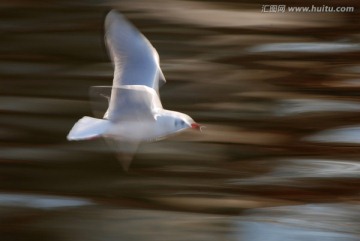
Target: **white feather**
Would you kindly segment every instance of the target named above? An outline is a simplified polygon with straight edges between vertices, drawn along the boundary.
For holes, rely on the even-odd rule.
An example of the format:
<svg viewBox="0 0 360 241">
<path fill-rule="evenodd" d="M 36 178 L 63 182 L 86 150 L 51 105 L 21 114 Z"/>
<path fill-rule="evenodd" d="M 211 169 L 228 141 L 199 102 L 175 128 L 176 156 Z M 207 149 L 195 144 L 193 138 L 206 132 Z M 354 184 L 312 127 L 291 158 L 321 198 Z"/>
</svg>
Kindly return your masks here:
<svg viewBox="0 0 360 241">
<path fill-rule="evenodd" d="M 94 138 L 100 136 L 105 133 L 108 129 L 111 123 L 107 120 L 94 118 L 86 116 L 85 116 L 79 120 L 73 127 L 69 133 L 67 137 L 68 140 L 85 140 Z"/>
</svg>

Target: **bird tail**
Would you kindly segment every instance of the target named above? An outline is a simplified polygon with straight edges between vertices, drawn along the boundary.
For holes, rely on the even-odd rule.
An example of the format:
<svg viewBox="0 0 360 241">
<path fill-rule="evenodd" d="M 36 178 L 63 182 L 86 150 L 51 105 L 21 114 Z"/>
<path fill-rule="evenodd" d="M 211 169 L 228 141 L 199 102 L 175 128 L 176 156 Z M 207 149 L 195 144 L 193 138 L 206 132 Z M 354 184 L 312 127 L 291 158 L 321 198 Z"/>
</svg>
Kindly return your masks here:
<svg viewBox="0 0 360 241">
<path fill-rule="evenodd" d="M 85 116 L 79 120 L 73 127 L 66 138 L 70 141 L 77 140 L 86 140 L 98 137 L 105 133 L 108 129 L 110 126 L 110 121 L 102 119 L 93 118 L 91 117 Z"/>
</svg>

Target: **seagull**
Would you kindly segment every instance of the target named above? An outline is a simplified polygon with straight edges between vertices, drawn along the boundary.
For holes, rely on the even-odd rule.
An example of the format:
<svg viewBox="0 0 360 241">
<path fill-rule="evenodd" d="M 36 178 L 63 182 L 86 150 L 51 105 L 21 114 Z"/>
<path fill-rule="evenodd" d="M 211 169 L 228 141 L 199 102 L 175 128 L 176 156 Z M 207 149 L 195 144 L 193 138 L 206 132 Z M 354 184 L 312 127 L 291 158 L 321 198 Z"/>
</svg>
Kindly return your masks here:
<svg viewBox="0 0 360 241">
<path fill-rule="evenodd" d="M 76 122 L 70 131 L 67 137 L 68 141 L 74 141 L 87 140 L 102 137 L 114 148 L 118 154 L 118 158 L 124 169 L 128 170 L 132 159 L 139 145 L 143 142 L 148 142 L 157 141 L 190 128 L 197 130 L 201 130 L 201 126 L 197 123 L 188 115 L 180 112 L 163 109 L 159 96 L 159 89 L 166 81 L 159 63 L 159 56 L 156 50 L 151 44 L 148 39 L 144 36 L 116 10 L 111 10 L 107 15 L 105 19 L 105 43 L 114 67 L 114 76 L 112 86 L 93 86 L 92 89 L 102 95 L 108 98 L 108 108 L 102 119 L 85 116 Z M 109 96 L 103 95 L 106 90 L 112 94 Z"/>
</svg>

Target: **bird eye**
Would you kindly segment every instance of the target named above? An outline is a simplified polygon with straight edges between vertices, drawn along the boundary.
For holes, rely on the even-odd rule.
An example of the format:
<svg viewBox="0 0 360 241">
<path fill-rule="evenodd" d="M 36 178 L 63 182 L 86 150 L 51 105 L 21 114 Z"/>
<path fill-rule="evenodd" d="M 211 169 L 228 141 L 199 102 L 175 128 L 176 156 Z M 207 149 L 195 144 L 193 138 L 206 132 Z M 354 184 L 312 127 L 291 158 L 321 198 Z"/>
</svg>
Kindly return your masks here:
<svg viewBox="0 0 360 241">
<path fill-rule="evenodd" d="M 181 127 L 185 125 L 185 122 L 182 120 L 175 120 L 175 127 L 181 126 L 179 127 Z"/>
</svg>

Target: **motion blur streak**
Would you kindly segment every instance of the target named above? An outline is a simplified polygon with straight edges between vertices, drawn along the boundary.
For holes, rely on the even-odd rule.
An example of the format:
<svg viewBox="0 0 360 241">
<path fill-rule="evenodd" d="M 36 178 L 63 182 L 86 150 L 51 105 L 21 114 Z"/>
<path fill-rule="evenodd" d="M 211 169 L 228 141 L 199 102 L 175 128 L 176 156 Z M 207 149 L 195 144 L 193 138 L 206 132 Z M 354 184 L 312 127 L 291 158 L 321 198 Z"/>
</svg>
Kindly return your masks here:
<svg viewBox="0 0 360 241">
<path fill-rule="evenodd" d="M 354 241 L 360 238 L 359 202 L 360 166 L 359 126 L 360 92 L 359 2 L 354 0 L 340 1 L 316 1 L 318 5 L 355 7 L 354 13 L 261 13 L 263 4 L 272 5 L 274 1 L 142 0 L 121 0 L 37 1 L 5 1 L 0 2 L 0 170 L 0 241 L 27 240 L 61 241 L 100 240 L 212 240 L 271 241 L 279 240 Z M 185 132 L 164 142 L 142 144 L 129 173 L 123 173 L 114 155 L 103 140 L 97 139 L 81 143 L 65 141 L 67 133 L 75 121 L 83 116 L 93 116 L 89 87 L 111 85 L 113 69 L 104 46 L 103 22 L 107 11 L 114 8 L 125 15 L 152 43 L 161 56 L 161 67 L 168 82 L 161 90 L 161 100 L 165 108 L 187 113 L 207 128 L 201 133 Z M 293 6 L 311 6 L 312 1 L 292 1 Z M 98 104 L 106 109 L 108 102 Z M 95 116 L 104 114 L 99 109 Z"/>
</svg>

